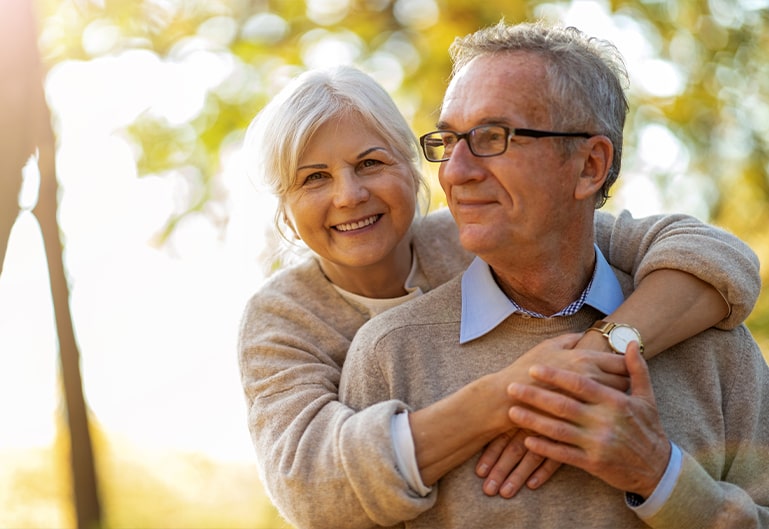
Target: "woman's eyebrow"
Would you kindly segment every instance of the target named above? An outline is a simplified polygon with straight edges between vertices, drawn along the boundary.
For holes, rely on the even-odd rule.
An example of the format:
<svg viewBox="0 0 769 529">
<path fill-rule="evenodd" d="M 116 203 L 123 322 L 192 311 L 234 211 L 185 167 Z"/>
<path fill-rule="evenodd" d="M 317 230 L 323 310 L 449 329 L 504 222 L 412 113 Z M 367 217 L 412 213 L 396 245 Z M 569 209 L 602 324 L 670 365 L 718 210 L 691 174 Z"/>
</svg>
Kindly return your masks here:
<svg viewBox="0 0 769 529">
<path fill-rule="evenodd" d="M 329 167 L 325 164 L 320 163 L 318 164 L 312 164 L 300 166 L 296 169 L 298 170 L 311 169 L 325 169 Z"/>
<path fill-rule="evenodd" d="M 365 151 L 361 152 L 357 157 L 357 159 L 361 159 L 363 158 L 372 152 L 378 150 L 385 151 L 387 150 L 383 147 L 376 146 L 365 150 Z"/>
</svg>

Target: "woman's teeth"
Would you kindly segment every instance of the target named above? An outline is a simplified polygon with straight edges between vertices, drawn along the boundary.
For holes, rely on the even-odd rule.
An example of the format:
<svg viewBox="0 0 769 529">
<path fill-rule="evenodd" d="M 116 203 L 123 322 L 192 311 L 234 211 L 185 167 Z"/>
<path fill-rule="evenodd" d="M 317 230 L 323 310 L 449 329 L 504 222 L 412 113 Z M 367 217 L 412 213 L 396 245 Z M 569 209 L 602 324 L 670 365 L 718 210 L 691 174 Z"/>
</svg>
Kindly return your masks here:
<svg viewBox="0 0 769 529">
<path fill-rule="evenodd" d="M 370 217 L 356 222 L 336 225 L 334 228 L 339 231 L 344 232 L 363 228 L 376 222 L 382 215 L 374 215 Z"/>
</svg>

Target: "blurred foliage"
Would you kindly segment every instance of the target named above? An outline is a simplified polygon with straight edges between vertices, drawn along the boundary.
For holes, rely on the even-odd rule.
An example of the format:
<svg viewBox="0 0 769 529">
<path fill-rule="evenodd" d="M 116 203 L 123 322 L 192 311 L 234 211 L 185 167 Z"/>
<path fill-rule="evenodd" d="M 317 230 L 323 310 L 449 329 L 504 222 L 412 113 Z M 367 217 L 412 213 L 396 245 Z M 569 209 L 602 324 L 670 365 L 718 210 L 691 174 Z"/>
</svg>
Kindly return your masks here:
<svg viewBox="0 0 769 529">
<path fill-rule="evenodd" d="M 85 61 L 137 49 L 151 51 L 162 61 L 174 64 L 198 52 L 226 59 L 230 72 L 207 92 L 198 114 L 187 122 L 177 124 L 149 111 L 142 114 L 124 131 L 135 146 L 139 175 L 172 175 L 185 179 L 190 190 L 181 209 L 160 228 L 162 239 L 171 236 L 177 223 L 188 215 L 203 213 L 219 221 L 225 198 L 219 184 L 224 152 L 238 145 L 250 120 L 283 83 L 301 70 L 333 62 L 353 63 L 372 74 L 394 97 L 417 133 L 432 129 L 451 68 L 447 49 L 454 38 L 504 18 L 510 22 L 558 16 L 570 7 L 570 2 L 491 0 L 476 2 L 457 0 L 36 0 L 42 20 L 41 47 L 45 63 L 50 67 L 67 60 Z M 626 128 L 624 172 L 645 172 L 657 185 L 664 209 L 677 212 L 694 194 L 704 207 L 698 215 L 732 231 L 750 244 L 766 263 L 769 252 L 769 0 L 607 0 L 603 2 L 575 2 L 574 10 L 603 6 L 618 26 L 641 28 L 650 61 L 667 68 L 631 73 L 631 112 Z M 138 463 L 112 454 L 100 466 L 105 474 L 107 525 L 140 527 L 165 524 L 190 508 L 181 498 L 159 506 L 152 498 L 167 494 L 162 477 L 146 469 L 136 474 Z M 667 163 L 655 164 L 655 153 L 642 152 L 644 134 L 655 126 L 664 130 L 681 146 L 683 166 L 672 169 Z M 769 296 L 765 291 L 748 323 L 764 346 L 769 340 Z M 234 524 L 239 503 L 249 501 L 235 493 L 218 524 Z M 647 82 L 679 83 L 664 95 L 646 88 Z M 204 474 L 211 471 L 203 460 L 189 465 L 185 472 Z M 216 526 L 197 511 L 196 526 Z M 198 499 L 216 491 L 195 491 Z M 137 481 L 126 486 L 125 476 Z"/>
<path fill-rule="evenodd" d="M 209 91 L 197 117 L 186 123 L 173 125 L 152 114 L 141 115 L 128 129 L 138 148 L 137 162 L 140 174 L 184 173 L 195 190 L 178 216 L 206 210 L 219 195 L 216 190 L 223 146 L 238 142 L 253 115 L 286 80 L 304 68 L 335 62 L 354 63 L 371 73 L 392 93 L 417 132 L 429 129 L 434 121 L 451 67 L 446 50 L 454 38 L 504 17 L 511 22 L 541 17 L 557 18 L 571 3 L 565 2 L 490 0 L 478 3 L 461 0 L 134 0 L 38 0 L 44 21 L 41 44 L 48 65 L 69 59 L 84 60 L 139 48 L 149 50 L 170 63 L 200 52 L 227 56 L 231 61 L 229 76 Z M 653 57 L 674 66 L 669 75 L 682 78 L 680 89 L 660 97 L 631 84 L 631 114 L 628 124 L 626 166 L 633 166 L 634 146 L 639 134 L 652 123 L 670 130 L 688 153 L 687 178 L 700 180 L 711 219 L 740 233 L 753 233 L 769 189 L 769 2 L 765 0 L 582 1 L 576 9 L 588 9 L 591 3 L 609 9 L 616 24 L 640 26 Z M 729 199 L 743 185 L 753 191 L 737 215 Z M 656 169 L 667 205 L 676 205 L 678 189 L 665 196 L 666 171 Z M 178 219 L 169 219 L 168 234 Z"/>
<path fill-rule="evenodd" d="M 96 425 L 93 434 L 104 514 L 102 529 L 119 528 L 144 529 L 173 528 L 198 529 L 290 529 L 267 499 L 258 480 L 256 469 L 241 463 L 215 462 L 197 454 L 135 446 L 116 437 L 109 437 Z M 71 470 L 67 464 L 69 445 L 64 416 L 61 412 L 59 434 L 51 447 L 19 449 L 0 451 L 0 468 L 13 468 L 13 475 L 0 482 L 0 499 L 0 527 L 17 529 L 62 528 L 76 526 L 71 507 Z"/>
</svg>

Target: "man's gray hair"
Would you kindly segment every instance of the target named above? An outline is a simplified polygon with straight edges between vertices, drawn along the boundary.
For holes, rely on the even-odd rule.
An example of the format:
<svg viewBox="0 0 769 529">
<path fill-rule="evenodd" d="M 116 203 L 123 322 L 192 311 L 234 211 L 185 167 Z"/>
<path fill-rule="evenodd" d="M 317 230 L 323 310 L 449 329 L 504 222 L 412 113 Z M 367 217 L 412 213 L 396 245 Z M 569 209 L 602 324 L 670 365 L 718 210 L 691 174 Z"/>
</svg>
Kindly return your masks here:
<svg viewBox="0 0 769 529">
<path fill-rule="evenodd" d="M 496 25 L 481 29 L 467 36 L 455 39 L 450 48 L 454 75 L 476 57 L 512 52 L 520 52 L 536 54 L 544 59 L 549 86 L 543 87 L 551 102 L 552 125 L 559 130 L 585 130 L 592 133 L 606 135 L 613 144 L 614 155 L 608 175 L 596 204 L 596 208 L 602 207 L 609 195 L 609 190 L 620 173 L 624 125 L 628 109 L 625 88 L 628 84 L 628 75 L 621 55 L 615 46 L 607 41 L 589 36 L 574 27 L 551 26 L 541 22 L 509 25 L 502 20 Z"/>
</svg>

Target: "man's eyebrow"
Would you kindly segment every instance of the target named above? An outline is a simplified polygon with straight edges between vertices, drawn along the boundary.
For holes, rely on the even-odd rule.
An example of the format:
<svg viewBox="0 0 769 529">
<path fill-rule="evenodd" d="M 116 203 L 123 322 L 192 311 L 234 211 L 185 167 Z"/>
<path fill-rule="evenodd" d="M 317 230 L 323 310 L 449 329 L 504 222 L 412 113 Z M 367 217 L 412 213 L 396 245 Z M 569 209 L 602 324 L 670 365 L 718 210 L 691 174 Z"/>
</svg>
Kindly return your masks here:
<svg viewBox="0 0 769 529">
<path fill-rule="evenodd" d="M 509 119 L 505 117 L 488 117 L 482 119 L 473 126 L 488 125 L 498 125 L 509 126 Z M 435 126 L 437 130 L 453 130 L 446 121 L 441 120 L 437 122 Z"/>
</svg>

